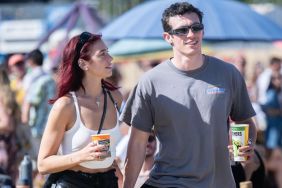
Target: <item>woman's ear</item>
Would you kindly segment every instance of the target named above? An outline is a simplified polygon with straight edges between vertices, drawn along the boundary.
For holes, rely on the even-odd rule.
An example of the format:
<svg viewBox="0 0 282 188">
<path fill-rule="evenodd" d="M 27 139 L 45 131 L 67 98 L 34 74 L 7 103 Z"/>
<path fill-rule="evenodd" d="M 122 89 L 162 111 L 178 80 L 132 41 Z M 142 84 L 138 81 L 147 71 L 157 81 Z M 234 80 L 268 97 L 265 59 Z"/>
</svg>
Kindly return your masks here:
<svg viewBox="0 0 282 188">
<path fill-rule="evenodd" d="M 88 69 L 88 67 L 85 61 L 81 59 L 79 59 L 78 62 L 79 67 L 83 70 L 87 71 Z"/>
</svg>

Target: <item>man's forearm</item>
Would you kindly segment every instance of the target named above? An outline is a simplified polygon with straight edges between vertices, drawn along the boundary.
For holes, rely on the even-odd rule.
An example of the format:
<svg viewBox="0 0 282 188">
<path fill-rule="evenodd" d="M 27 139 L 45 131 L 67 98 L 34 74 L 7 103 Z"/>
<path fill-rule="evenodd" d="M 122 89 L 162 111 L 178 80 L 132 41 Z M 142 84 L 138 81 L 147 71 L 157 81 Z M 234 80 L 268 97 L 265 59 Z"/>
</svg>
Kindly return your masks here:
<svg viewBox="0 0 282 188">
<path fill-rule="evenodd" d="M 133 188 L 135 184 L 142 166 L 145 158 L 146 147 L 146 143 L 142 143 L 138 142 L 138 139 L 134 138 L 131 137 L 129 143 L 127 153 L 126 163 L 125 167 L 124 184 L 123 188 Z"/>
</svg>

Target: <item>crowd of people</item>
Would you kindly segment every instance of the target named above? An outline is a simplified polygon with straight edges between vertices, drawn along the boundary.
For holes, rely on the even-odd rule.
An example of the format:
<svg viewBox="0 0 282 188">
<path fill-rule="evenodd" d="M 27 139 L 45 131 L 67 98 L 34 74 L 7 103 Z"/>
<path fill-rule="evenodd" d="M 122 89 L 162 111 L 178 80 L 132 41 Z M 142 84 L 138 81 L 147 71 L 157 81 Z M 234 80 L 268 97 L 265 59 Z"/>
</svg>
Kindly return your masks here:
<svg viewBox="0 0 282 188">
<path fill-rule="evenodd" d="M 204 33 L 203 14 L 198 8 L 186 2 L 172 4 L 165 10 L 161 21 L 164 29 L 163 38 L 172 46 L 173 56 L 161 62 L 155 61 L 140 67 L 144 69 L 144 73 L 127 96 L 120 92 L 122 76 L 112 63 L 112 58 L 101 35 L 85 32 L 71 38 L 65 46 L 59 66 L 49 71 L 43 69 L 44 55 L 38 48 L 26 54 L 12 54 L 0 68 L 0 170 L 1 176 L 11 187 L 15 187 L 19 179 L 19 164 L 27 152 L 33 160 L 33 187 L 41 187 L 48 188 L 54 185 L 58 187 L 140 188 L 185 187 L 222 187 L 231 188 L 240 187 L 240 182 L 251 181 L 254 188 L 282 188 L 282 71 L 281 67 L 282 59 L 275 57 L 271 58 L 269 66 L 265 68 L 260 64 L 255 65 L 251 79 L 247 78 L 246 70 L 247 60 L 242 54 L 227 63 L 217 58 L 202 53 L 202 41 Z M 229 130 L 231 122 L 249 125 L 248 145 L 241 147 L 238 154 L 248 160 L 234 163 Z M 105 136 L 104 142 L 92 142 L 93 135 Z"/>
<path fill-rule="evenodd" d="M 56 86 L 54 79 L 53 81 L 52 75 L 43 70 L 42 65 L 43 65 L 44 57 L 43 53 L 39 50 L 33 50 L 25 56 L 22 54 L 15 54 L 9 57 L 7 63 L 1 66 L 1 81 L 0 107 L 1 141 L 3 142 L 2 153 L 3 154 L 1 164 L 3 164 L 2 171 L 10 176 L 14 186 L 18 178 L 19 170 L 19 165 L 24 155 L 28 153 L 33 159 L 35 164 L 38 154 L 38 150 L 41 139 L 48 114 L 51 107 L 48 103 L 49 98 L 55 96 Z"/>
</svg>

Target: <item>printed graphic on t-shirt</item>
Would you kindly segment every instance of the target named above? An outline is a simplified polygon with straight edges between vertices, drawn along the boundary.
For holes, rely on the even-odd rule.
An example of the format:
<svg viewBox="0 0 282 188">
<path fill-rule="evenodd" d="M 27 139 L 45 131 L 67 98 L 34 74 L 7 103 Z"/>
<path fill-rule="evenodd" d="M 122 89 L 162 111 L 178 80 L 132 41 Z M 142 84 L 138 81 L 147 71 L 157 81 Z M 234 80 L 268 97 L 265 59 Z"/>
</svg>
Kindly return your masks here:
<svg viewBox="0 0 282 188">
<path fill-rule="evenodd" d="M 224 94 L 225 92 L 225 88 L 220 87 L 218 86 L 210 85 L 206 91 L 206 93 L 210 95 L 219 94 Z"/>
</svg>

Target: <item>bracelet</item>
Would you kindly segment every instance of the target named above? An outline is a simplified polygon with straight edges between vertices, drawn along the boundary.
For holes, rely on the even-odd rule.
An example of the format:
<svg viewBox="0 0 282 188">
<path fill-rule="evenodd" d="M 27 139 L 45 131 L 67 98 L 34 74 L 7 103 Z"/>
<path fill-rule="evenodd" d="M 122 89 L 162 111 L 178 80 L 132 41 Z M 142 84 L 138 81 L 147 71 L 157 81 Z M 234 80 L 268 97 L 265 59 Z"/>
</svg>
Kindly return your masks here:
<svg viewBox="0 0 282 188">
<path fill-rule="evenodd" d="M 254 146 L 253 145 L 253 141 L 250 137 L 250 139 L 248 139 L 248 145 Z"/>
</svg>

